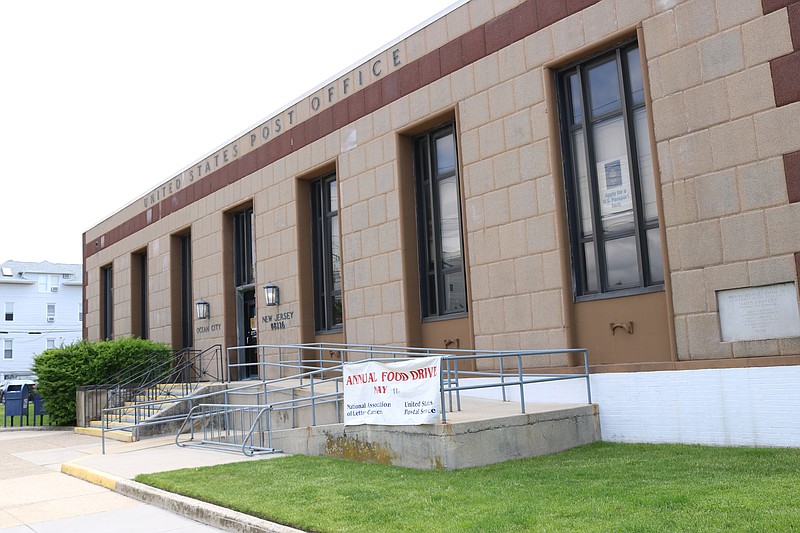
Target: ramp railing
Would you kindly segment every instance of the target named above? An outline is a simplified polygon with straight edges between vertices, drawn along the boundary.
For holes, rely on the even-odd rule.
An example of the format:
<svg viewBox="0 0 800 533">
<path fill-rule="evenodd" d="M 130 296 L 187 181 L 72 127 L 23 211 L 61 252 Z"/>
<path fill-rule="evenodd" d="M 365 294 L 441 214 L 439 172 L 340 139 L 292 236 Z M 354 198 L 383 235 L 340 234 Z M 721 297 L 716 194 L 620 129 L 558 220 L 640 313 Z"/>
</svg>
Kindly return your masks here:
<svg viewBox="0 0 800 533">
<path fill-rule="evenodd" d="M 193 394 L 178 398 L 168 398 L 139 403 L 136 407 L 142 412 L 156 412 L 146 419 L 138 417 L 130 424 L 111 423 L 122 418 L 121 412 L 130 410 L 131 406 L 107 407 L 102 410 L 102 453 L 105 453 L 105 432 L 111 430 L 130 430 L 136 432 L 143 428 L 166 425 L 180 427 L 175 441 L 180 446 L 198 445 L 181 439 L 184 432 L 189 432 L 191 441 L 198 435 L 203 435 L 198 443 L 221 449 L 228 449 L 242 446 L 245 454 L 269 453 L 268 448 L 254 435 L 259 431 L 269 427 L 269 422 L 260 421 L 269 411 L 285 413 L 292 425 L 298 424 L 297 413 L 303 410 L 311 410 L 311 425 L 316 425 L 317 409 L 330 404 L 337 404 L 342 400 L 341 378 L 324 378 L 321 370 L 317 369 L 286 378 L 230 384 L 228 389 Z M 251 428 L 245 432 L 241 429 L 244 419 L 251 419 Z M 230 406 L 232 414 L 225 419 L 225 406 Z M 230 428 L 230 433 L 218 432 L 219 427 Z M 238 409 L 243 406 L 254 409 Z M 290 400 L 279 400 L 287 396 Z M 220 420 L 227 420 L 223 426 Z M 268 409 L 260 413 L 261 408 Z"/>
<path fill-rule="evenodd" d="M 178 431 L 176 442 L 179 447 L 198 446 L 217 448 L 221 451 L 239 451 L 248 456 L 280 452 L 271 447 L 270 415 L 271 405 L 263 406 L 228 404 L 201 404 L 193 407 L 187 415 Z M 190 433 L 188 439 L 180 439 L 186 432 Z"/>
<path fill-rule="evenodd" d="M 83 398 L 83 408 L 85 415 L 85 425 L 89 426 L 92 420 L 101 419 L 106 430 L 111 422 L 119 423 L 132 420 L 135 425 L 156 414 L 161 407 L 160 399 L 179 399 L 190 395 L 201 382 L 220 381 L 222 374 L 222 346 L 218 344 L 204 350 L 185 349 L 171 353 L 157 353 L 143 361 L 138 366 L 123 370 L 106 384 L 91 385 L 78 388 Z M 116 421 L 110 416 L 102 416 L 111 413 L 116 416 Z"/>
<path fill-rule="evenodd" d="M 369 360 L 389 362 L 434 355 L 441 356 L 440 388 L 442 405 L 441 414 L 442 423 L 447 423 L 447 412 L 462 411 L 461 394 L 480 389 L 496 389 L 503 401 L 519 401 L 521 414 L 526 412 L 525 399 L 526 387 L 548 382 L 577 379 L 585 381 L 587 403 L 591 403 L 588 357 L 586 349 L 540 350 L 528 351 L 442 350 L 388 346 L 314 343 L 306 344 L 235 347 L 227 349 L 225 376 L 238 375 L 238 368 L 244 365 L 257 365 L 259 380 L 228 382 L 227 389 L 200 395 L 195 394 L 178 400 L 185 403 L 184 414 L 162 419 L 155 417 L 144 424 L 172 423 L 181 420 L 175 443 L 181 446 L 206 446 L 213 449 L 242 452 L 246 454 L 273 453 L 272 434 L 276 430 L 342 422 L 344 397 L 342 378 L 344 365 Z M 578 364 L 558 372 L 548 367 L 552 355 L 573 357 Z M 237 351 L 256 348 L 258 355 L 257 363 L 237 363 Z M 104 409 L 110 415 L 119 408 Z M 517 391 L 513 399 L 510 391 Z"/>
<path fill-rule="evenodd" d="M 389 361 L 437 355 L 442 357 L 441 379 L 442 411 L 442 421 L 446 423 L 445 399 L 450 411 L 461 410 L 461 391 L 484 389 L 499 389 L 502 401 L 509 401 L 508 393 L 511 387 L 518 389 L 522 413 L 525 413 L 525 386 L 540 383 L 580 379 L 585 380 L 586 402 L 591 403 L 588 353 L 587 349 L 529 350 L 501 351 L 421 348 L 354 344 L 311 343 L 290 345 L 261 345 L 256 347 L 258 357 L 256 362 L 237 363 L 239 351 L 253 346 L 228 348 L 226 358 L 227 376 L 237 373 L 242 366 L 256 367 L 258 375 L 265 379 L 271 379 L 295 376 L 302 381 L 301 373 L 316 369 L 326 370 L 325 375 L 340 376 L 344 364 L 368 360 L 380 360 Z M 576 363 L 567 367 L 567 371 L 557 372 L 549 368 L 549 360 L 553 355 L 572 357 Z"/>
</svg>

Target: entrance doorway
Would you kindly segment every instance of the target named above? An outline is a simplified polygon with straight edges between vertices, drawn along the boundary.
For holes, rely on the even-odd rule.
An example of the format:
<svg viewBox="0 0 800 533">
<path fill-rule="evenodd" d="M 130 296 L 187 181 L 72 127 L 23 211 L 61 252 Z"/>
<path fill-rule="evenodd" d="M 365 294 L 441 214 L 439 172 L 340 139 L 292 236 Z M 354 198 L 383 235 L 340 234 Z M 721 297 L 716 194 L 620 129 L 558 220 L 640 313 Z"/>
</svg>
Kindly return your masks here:
<svg viewBox="0 0 800 533">
<path fill-rule="evenodd" d="M 237 294 L 239 303 L 237 311 L 238 317 L 238 345 L 247 347 L 240 354 L 241 360 L 238 362 L 244 366 L 239 366 L 239 379 L 257 379 L 259 375 L 257 349 L 258 341 L 255 292 L 253 288 L 239 290 Z"/>
</svg>

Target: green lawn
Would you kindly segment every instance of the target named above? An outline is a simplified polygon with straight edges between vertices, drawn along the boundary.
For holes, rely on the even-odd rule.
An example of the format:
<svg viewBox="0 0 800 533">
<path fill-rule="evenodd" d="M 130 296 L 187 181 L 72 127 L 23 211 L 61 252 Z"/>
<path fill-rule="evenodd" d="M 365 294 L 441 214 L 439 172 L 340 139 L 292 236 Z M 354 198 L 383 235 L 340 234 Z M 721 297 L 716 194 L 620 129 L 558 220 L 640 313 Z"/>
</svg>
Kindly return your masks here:
<svg viewBox="0 0 800 533">
<path fill-rule="evenodd" d="M 297 456 L 138 476 L 138 481 L 308 531 L 449 531 L 688 531 L 800 531 L 800 449 L 730 448 L 677 445 L 641 445 L 597 443 L 558 454 L 456 471 L 424 471 L 326 458 Z"/>
<path fill-rule="evenodd" d="M 18 416 L 5 418 L 5 405 L 0 402 L 0 428 L 5 423 L 6 427 L 11 427 L 13 421 L 13 426 L 16 427 L 23 425 L 30 426 L 34 426 L 34 418 L 33 414 L 34 410 L 33 402 L 29 402 L 29 408 L 28 410 L 29 414 L 27 420 L 23 417 Z M 49 425 L 49 415 L 45 415 L 42 417 L 36 417 L 36 425 Z"/>
</svg>

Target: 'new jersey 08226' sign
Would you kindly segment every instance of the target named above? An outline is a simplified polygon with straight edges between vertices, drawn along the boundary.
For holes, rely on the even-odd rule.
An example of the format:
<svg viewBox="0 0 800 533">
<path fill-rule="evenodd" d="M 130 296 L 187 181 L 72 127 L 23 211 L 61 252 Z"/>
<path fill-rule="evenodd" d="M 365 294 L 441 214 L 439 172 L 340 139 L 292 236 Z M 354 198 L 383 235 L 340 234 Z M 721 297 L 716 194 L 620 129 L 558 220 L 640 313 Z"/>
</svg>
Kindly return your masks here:
<svg viewBox="0 0 800 533">
<path fill-rule="evenodd" d="M 345 415 L 345 425 L 373 424 L 378 425 L 410 425 L 431 424 L 439 422 L 441 417 L 440 384 L 441 357 L 434 356 L 388 363 L 369 361 L 345 365 L 343 370 Z"/>
</svg>

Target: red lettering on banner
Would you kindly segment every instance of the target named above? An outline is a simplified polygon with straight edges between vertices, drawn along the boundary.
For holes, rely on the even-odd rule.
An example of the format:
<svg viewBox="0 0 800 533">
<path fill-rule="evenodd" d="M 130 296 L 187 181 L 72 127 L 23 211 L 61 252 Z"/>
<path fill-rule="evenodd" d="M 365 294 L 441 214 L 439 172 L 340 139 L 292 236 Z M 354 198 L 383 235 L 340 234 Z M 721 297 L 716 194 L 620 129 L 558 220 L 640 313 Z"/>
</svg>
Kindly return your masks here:
<svg viewBox="0 0 800 533">
<path fill-rule="evenodd" d="M 347 385 L 351 385 L 371 383 L 377 382 L 377 378 L 375 373 L 367 373 L 363 374 L 359 374 L 353 375 L 347 377 Z"/>
<path fill-rule="evenodd" d="M 410 372 L 412 380 L 424 379 L 433 378 L 437 376 L 438 366 L 430 366 L 432 367 L 427 367 L 416 370 L 411 370 Z"/>
<path fill-rule="evenodd" d="M 382 372 L 381 377 L 381 381 L 405 381 L 409 380 L 409 375 L 403 372 L 397 372 L 391 371 L 389 372 Z"/>
</svg>

